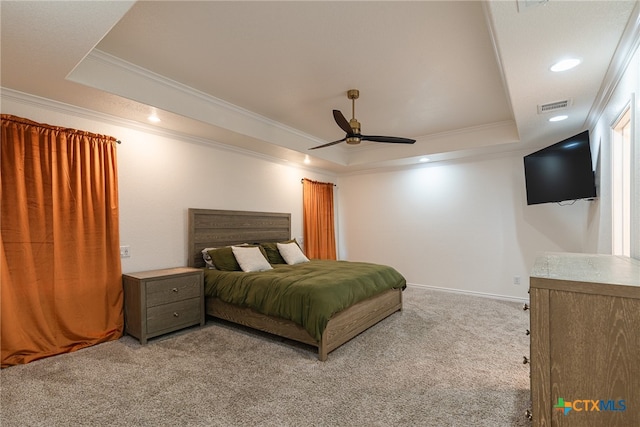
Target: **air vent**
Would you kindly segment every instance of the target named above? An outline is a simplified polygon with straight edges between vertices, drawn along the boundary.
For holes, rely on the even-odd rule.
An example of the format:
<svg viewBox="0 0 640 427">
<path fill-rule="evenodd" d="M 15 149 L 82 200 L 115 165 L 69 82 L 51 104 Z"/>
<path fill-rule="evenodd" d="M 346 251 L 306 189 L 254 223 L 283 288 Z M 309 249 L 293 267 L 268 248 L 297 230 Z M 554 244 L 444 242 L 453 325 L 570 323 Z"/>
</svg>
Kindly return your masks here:
<svg viewBox="0 0 640 427">
<path fill-rule="evenodd" d="M 544 104 L 542 105 L 538 105 L 537 110 L 538 108 L 538 114 L 546 113 L 555 111 L 569 107 L 571 105 L 571 101 L 570 99 L 569 100 L 565 100 Z"/>
</svg>

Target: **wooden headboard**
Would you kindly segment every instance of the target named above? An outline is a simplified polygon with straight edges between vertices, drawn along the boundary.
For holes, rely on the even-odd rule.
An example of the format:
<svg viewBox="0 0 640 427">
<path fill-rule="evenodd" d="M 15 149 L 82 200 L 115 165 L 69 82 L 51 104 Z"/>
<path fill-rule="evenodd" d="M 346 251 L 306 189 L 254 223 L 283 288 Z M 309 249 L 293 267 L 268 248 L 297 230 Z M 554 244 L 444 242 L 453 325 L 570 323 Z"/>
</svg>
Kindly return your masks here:
<svg viewBox="0 0 640 427">
<path fill-rule="evenodd" d="M 202 257 L 201 250 L 208 247 L 220 247 L 244 243 L 273 242 L 285 241 L 291 238 L 291 213 L 278 213 L 222 210 L 198 209 L 188 208 L 188 267 L 204 267 L 205 263 Z"/>
</svg>

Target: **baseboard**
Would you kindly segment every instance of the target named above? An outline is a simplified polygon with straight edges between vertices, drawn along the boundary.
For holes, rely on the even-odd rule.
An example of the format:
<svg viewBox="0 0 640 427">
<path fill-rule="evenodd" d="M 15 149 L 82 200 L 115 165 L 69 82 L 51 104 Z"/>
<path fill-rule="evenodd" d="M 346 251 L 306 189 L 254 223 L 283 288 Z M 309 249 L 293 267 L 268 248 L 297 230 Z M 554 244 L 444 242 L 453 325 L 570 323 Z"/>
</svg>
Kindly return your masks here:
<svg viewBox="0 0 640 427">
<path fill-rule="evenodd" d="M 508 296 L 503 295 L 486 293 L 474 291 L 456 289 L 439 287 L 427 285 L 419 284 L 409 284 L 408 282 L 407 286 L 411 287 L 418 288 L 441 291 L 445 292 L 456 293 L 479 297 L 503 300 L 522 303 L 529 303 L 529 298 L 524 298 Z"/>
</svg>

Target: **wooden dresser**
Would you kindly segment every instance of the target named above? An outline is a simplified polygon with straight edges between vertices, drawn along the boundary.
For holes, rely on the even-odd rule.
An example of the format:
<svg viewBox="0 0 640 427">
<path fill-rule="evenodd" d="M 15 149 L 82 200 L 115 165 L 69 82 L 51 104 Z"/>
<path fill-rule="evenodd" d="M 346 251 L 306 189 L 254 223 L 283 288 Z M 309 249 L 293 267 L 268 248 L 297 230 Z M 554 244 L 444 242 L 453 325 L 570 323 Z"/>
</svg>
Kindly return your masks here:
<svg viewBox="0 0 640 427">
<path fill-rule="evenodd" d="M 125 323 L 125 332 L 139 339 L 142 344 L 146 344 L 148 339 L 180 329 L 199 324 L 205 324 L 203 273 L 202 269 L 183 267 L 123 274 Z"/>
<path fill-rule="evenodd" d="M 630 426 L 640 426 L 640 261 L 624 257 L 604 255 L 560 253 L 545 253 L 537 258 L 530 278 L 531 378 L 532 417 L 534 426 Z"/>
</svg>

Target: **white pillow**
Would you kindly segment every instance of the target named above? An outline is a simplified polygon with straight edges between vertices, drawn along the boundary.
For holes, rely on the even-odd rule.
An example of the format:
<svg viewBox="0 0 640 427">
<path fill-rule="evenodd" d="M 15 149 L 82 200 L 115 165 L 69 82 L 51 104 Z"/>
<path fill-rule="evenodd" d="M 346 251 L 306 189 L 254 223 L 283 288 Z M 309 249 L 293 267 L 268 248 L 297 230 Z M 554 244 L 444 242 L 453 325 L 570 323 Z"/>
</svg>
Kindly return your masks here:
<svg viewBox="0 0 640 427">
<path fill-rule="evenodd" d="M 278 250 L 283 258 L 287 264 L 291 265 L 305 262 L 309 262 L 309 259 L 304 255 L 299 246 L 294 242 L 289 243 L 277 243 Z"/>
<path fill-rule="evenodd" d="M 209 269 L 216 269 L 215 264 L 214 264 L 212 259 L 208 252 L 211 250 L 218 249 L 216 248 L 204 248 L 201 252 L 206 265 Z"/>
<path fill-rule="evenodd" d="M 272 268 L 258 247 L 244 247 L 232 246 L 233 254 L 243 272 L 250 272 L 270 270 Z"/>
</svg>

